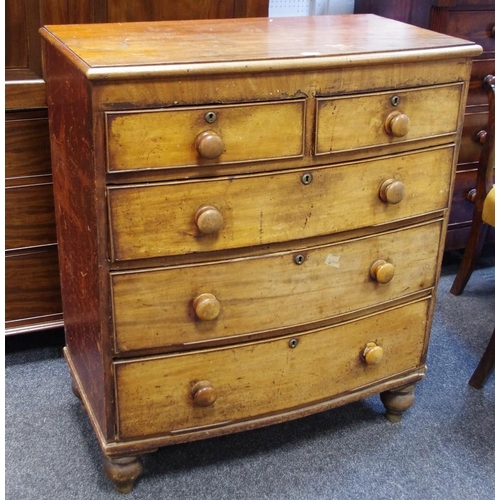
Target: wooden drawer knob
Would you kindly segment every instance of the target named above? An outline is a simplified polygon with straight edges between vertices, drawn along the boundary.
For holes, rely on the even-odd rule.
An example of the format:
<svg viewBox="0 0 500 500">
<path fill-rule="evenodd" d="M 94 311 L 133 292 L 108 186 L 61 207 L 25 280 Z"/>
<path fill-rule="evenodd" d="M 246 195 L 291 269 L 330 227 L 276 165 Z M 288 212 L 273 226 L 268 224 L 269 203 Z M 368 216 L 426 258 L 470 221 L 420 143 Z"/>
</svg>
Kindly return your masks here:
<svg viewBox="0 0 500 500">
<path fill-rule="evenodd" d="M 379 190 L 379 196 L 381 200 L 387 203 L 392 204 L 397 204 L 402 201 L 405 195 L 405 187 L 403 182 L 393 179 L 389 179 L 384 181 Z"/>
<path fill-rule="evenodd" d="M 475 141 L 481 144 L 484 144 L 486 141 L 487 135 L 487 131 L 483 130 L 480 130 L 476 135 L 475 137 Z"/>
<path fill-rule="evenodd" d="M 223 224 L 223 217 L 219 210 L 212 206 L 207 205 L 199 208 L 195 215 L 195 223 L 200 232 L 204 234 L 210 234 L 218 232 L 221 228 Z"/>
<path fill-rule="evenodd" d="M 195 406 L 202 407 L 207 407 L 212 406 L 215 402 L 217 398 L 217 393 L 211 382 L 204 380 L 196 383 L 192 388 L 191 393 L 193 400 Z"/>
<path fill-rule="evenodd" d="M 388 115 L 385 124 L 385 129 L 388 134 L 397 137 L 403 137 L 407 135 L 410 129 L 411 123 L 409 117 L 405 114 L 398 111 L 394 111 Z"/>
<path fill-rule="evenodd" d="M 202 293 L 195 298 L 193 302 L 193 307 L 197 318 L 204 321 L 208 321 L 213 320 L 217 318 L 220 312 L 220 303 L 214 295 L 210 293 Z"/>
<path fill-rule="evenodd" d="M 366 364 L 371 365 L 376 365 L 382 360 L 383 356 L 383 348 L 375 343 L 373 342 L 368 342 L 362 354 L 362 357 L 366 363 Z"/>
<path fill-rule="evenodd" d="M 370 274 L 371 278 L 377 281 L 378 283 L 383 284 L 387 283 L 391 281 L 394 275 L 395 269 L 394 265 L 384 260 L 376 260 L 371 266 L 370 270 Z"/>
<path fill-rule="evenodd" d="M 212 131 L 205 131 L 198 135 L 195 141 L 195 146 L 199 154 L 202 158 L 209 159 L 216 159 L 223 153 L 224 149 L 224 144 L 222 139 L 216 132 Z"/>
</svg>

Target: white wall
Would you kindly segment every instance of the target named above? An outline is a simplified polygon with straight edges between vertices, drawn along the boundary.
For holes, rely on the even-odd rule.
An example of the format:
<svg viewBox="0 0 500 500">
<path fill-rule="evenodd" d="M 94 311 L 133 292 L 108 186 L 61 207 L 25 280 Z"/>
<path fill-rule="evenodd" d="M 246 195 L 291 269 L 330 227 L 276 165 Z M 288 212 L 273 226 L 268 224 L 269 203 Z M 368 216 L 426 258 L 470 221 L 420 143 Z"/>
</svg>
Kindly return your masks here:
<svg viewBox="0 0 500 500">
<path fill-rule="evenodd" d="M 269 17 L 275 17 L 296 16 L 322 14 L 352 14 L 354 9 L 354 0 L 270 0 L 269 5 Z"/>
</svg>

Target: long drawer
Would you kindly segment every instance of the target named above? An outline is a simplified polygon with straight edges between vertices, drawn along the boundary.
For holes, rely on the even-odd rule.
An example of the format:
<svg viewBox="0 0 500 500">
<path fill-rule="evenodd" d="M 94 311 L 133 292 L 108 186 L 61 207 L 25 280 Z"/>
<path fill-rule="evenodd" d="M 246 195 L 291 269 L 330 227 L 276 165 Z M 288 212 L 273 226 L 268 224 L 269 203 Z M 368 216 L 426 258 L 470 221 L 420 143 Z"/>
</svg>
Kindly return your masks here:
<svg viewBox="0 0 500 500">
<path fill-rule="evenodd" d="M 314 322 L 395 299 L 432 287 L 435 279 L 436 259 L 442 225 L 440 221 L 339 244 L 323 246 L 255 258 L 231 260 L 212 264 L 185 266 L 148 271 L 118 273 L 112 276 L 112 286 L 116 350 L 120 352 L 144 349 L 185 346 L 230 337 Z"/>
<path fill-rule="evenodd" d="M 112 112 L 106 114 L 108 167 L 109 171 L 181 167 L 203 164 L 220 164 L 258 160 L 296 157 L 304 155 L 304 139 L 305 99 L 290 101 L 234 105 L 219 105 L 146 111 Z"/>
<path fill-rule="evenodd" d="M 315 150 L 315 155 L 335 153 L 343 151 L 377 147 L 398 142 L 408 142 L 433 137 L 443 136 L 452 141 L 459 122 L 459 107 L 455 105 L 460 99 L 463 83 L 406 90 L 324 98 L 317 99 L 317 120 Z"/>
<path fill-rule="evenodd" d="M 118 433 L 120 440 L 186 432 L 194 428 L 213 427 L 270 414 L 330 399 L 341 394 L 418 367 L 421 363 L 427 320 L 428 299 L 333 327 L 286 337 L 229 347 L 115 363 Z M 378 364 L 368 364 L 363 356 L 368 343 L 379 345 Z"/>
<path fill-rule="evenodd" d="M 362 162 L 269 174 L 108 188 L 112 259 L 118 261 L 227 249 L 266 244 L 322 235 L 385 223 L 443 209 L 447 206 L 452 170 L 453 147 L 449 146 L 403 155 L 397 155 Z"/>
</svg>

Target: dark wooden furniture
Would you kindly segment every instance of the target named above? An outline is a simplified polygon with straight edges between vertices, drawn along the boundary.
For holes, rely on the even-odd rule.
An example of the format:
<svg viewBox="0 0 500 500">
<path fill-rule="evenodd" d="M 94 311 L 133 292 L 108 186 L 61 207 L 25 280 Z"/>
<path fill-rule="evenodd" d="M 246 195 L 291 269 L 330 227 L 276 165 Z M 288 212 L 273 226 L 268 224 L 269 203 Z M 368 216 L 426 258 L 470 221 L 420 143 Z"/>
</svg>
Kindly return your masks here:
<svg viewBox="0 0 500 500">
<path fill-rule="evenodd" d="M 41 330 L 62 325 L 62 308 L 60 292 L 48 130 L 45 90 L 45 85 L 42 76 L 39 29 L 43 24 L 145 21 L 171 19 L 193 19 L 268 16 L 268 0 L 152 0 L 136 2 L 121 0 L 68 0 L 64 2 L 53 0 L 7 0 L 5 13 L 6 41 L 6 120 L 5 193 L 6 227 L 5 244 L 6 250 L 5 305 L 6 333 L 11 334 Z"/>
<path fill-rule="evenodd" d="M 485 78 L 484 83 L 488 96 L 489 106 L 489 115 L 483 147 L 478 166 L 478 172 L 476 186 L 471 200 L 474 205 L 474 212 L 470 234 L 462 261 L 452 286 L 450 292 L 459 296 L 463 291 L 475 267 L 476 261 L 481 251 L 484 241 L 487 224 L 495 226 L 495 192 L 494 179 L 495 157 L 494 153 L 495 137 L 495 77 L 490 75 Z M 495 330 L 492 335 L 480 361 L 469 381 L 470 386 L 481 389 L 493 371 L 495 362 Z"/>
<path fill-rule="evenodd" d="M 483 47 L 483 53 L 474 60 L 469 93 L 466 110 L 451 212 L 446 243 L 446 249 L 464 248 L 468 239 L 473 213 L 473 204 L 468 200 L 470 191 L 474 189 L 478 162 L 482 146 L 481 142 L 488 117 L 488 101 L 482 85 L 483 79 L 489 74 L 494 74 L 495 46 L 494 40 L 495 6 L 494 0 L 355 0 L 355 13 L 373 13 L 476 42 Z M 492 229 L 486 238 L 491 242 L 494 237 Z"/>
<path fill-rule="evenodd" d="M 484 141 L 478 165 L 476 184 L 471 193 L 470 200 L 473 205 L 474 210 L 470 233 L 460 266 L 450 291 L 453 295 L 461 295 L 475 267 L 477 259 L 482 249 L 488 225 L 495 227 L 495 191 L 494 182 L 495 160 L 494 148 L 495 140 L 495 77 L 489 74 L 484 81 L 484 85 L 487 91 L 489 102 L 489 115 L 488 122 L 484 132 Z"/>
<path fill-rule="evenodd" d="M 43 32 L 66 336 L 65 355 L 73 377 L 75 393 L 82 399 L 105 456 L 105 471 L 120 491 L 129 491 L 142 468 L 138 456 L 165 445 L 211 437 L 289 420 L 380 393 L 390 421 L 398 421 L 412 403 L 415 383 L 425 375 L 425 361 L 448 213 L 472 56 L 482 49 L 473 43 L 374 16 L 347 16 L 226 20 L 45 27 Z"/>
</svg>

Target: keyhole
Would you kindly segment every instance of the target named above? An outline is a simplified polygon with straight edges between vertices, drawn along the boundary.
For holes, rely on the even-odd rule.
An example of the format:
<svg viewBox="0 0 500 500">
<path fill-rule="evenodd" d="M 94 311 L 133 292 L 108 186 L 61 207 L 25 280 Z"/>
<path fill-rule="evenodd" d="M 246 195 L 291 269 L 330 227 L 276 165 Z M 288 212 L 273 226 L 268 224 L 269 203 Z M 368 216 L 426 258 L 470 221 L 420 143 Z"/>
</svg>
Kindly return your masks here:
<svg viewBox="0 0 500 500">
<path fill-rule="evenodd" d="M 391 102 L 392 106 L 398 106 L 398 105 L 400 101 L 400 97 L 396 95 L 395 95 L 391 97 Z"/>
<path fill-rule="evenodd" d="M 293 348 L 297 347 L 298 343 L 299 343 L 298 339 L 292 338 L 294 339 L 290 339 L 289 343 L 289 347 L 293 349 Z"/>
<path fill-rule="evenodd" d="M 294 260 L 297 265 L 302 265 L 305 260 L 305 259 L 304 255 L 300 254 L 299 254 L 294 257 Z"/>
<path fill-rule="evenodd" d="M 217 114 L 215 112 L 209 111 L 211 112 L 207 112 L 205 116 L 205 120 L 207 123 L 211 123 L 215 122 L 217 118 Z"/>
<path fill-rule="evenodd" d="M 301 182 L 305 185 L 307 185 L 311 183 L 313 179 L 313 175 L 310 173 L 304 173 L 301 178 Z"/>
</svg>

